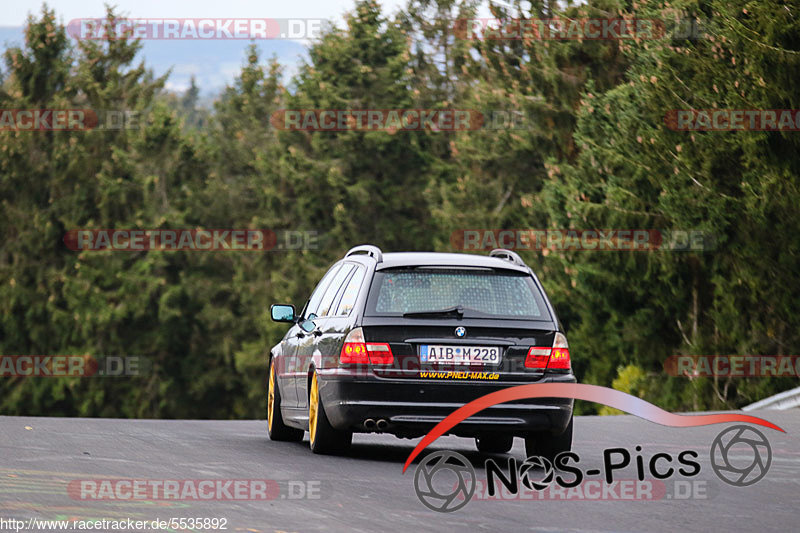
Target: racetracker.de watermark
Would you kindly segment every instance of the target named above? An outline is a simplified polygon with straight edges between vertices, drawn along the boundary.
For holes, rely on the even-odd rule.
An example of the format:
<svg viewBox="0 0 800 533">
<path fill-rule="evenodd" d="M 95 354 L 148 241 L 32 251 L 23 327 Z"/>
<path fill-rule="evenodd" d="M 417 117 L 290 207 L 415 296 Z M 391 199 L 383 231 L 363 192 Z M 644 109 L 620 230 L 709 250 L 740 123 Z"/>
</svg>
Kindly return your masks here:
<svg viewBox="0 0 800 533">
<path fill-rule="evenodd" d="M 314 230 L 228 229 L 73 229 L 66 233 L 63 240 L 68 249 L 75 251 L 220 251 L 253 251 L 257 252 L 274 251 L 312 250 L 318 248 L 319 233 Z"/>
<path fill-rule="evenodd" d="M 640 480 L 636 479 L 616 480 L 609 483 L 604 480 L 584 480 L 578 485 L 567 488 L 557 484 L 551 484 L 540 490 L 530 489 L 521 485 L 516 491 L 511 490 L 498 480 L 495 483 L 494 490 L 490 490 L 489 483 L 484 479 L 477 479 L 476 489 L 472 499 L 479 501 L 636 501 L 683 500 L 709 500 L 713 493 L 709 489 L 709 482 L 705 480 L 666 480 L 650 479 Z"/>
<path fill-rule="evenodd" d="M 714 248 L 714 237 L 706 232 L 699 230 L 682 231 L 676 230 L 631 229 L 467 229 L 454 231 L 451 235 L 451 245 L 457 250 L 481 250 L 486 251 L 498 248 L 514 250 L 561 251 L 653 251 L 657 250 L 678 251 L 708 251 Z"/>
<path fill-rule="evenodd" d="M 118 18 L 114 19 L 96 18 L 71 19 L 66 28 L 69 36 L 78 40 L 103 40 L 128 39 L 157 40 L 234 40 L 317 39 L 332 27 L 329 19 L 315 18 Z"/>
<path fill-rule="evenodd" d="M 141 113 L 137 111 L 125 110 L 66 109 L 55 109 L 32 108 L 28 109 L 0 109 L 0 131 L 80 131 L 103 130 L 134 130 L 141 128 Z"/>
<path fill-rule="evenodd" d="M 276 129 L 298 131 L 391 131 L 466 131 L 480 129 L 484 124 L 484 115 L 478 111 L 449 109 L 440 110 L 432 109 L 282 109 L 274 112 L 270 118 L 270 122 Z"/>
<path fill-rule="evenodd" d="M 702 377 L 747 378 L 752 377 L 764 378 L 771 377 L 800 377 L 800 356 L 796 355 L 674 355 L 667 358 L 664 363 L 664 368 L 667 375 L 693 378 Z"/>
<path fill-rule="evenodd" d="M 324 492 L 321 480 L 232 479 L 77 479 L 69 482 L 67 492 L 71 500 L 86 501 L 260 501 L 270 501 L 280 499 L 299 500 L 303 499 L 316 500 L 322 499 Z"/>
<path fill-rule="evenodd" d="M 590 18 L 582 18 L 574 19 L 561 17 L 541 19 L 535 18 L 527 19 L 517 18 L 501 19 L 485 18 L 457 19 L 453 26 L 455 38 L 470 40 L 614 40 L 659 39 L 665 35 L 665 24 L 658 19 Z"/>
<path fill-rule="evenodd" d="M 688 40 L 706 39 L 710 35 L 716 34 L 714 22 L 691 18 L 667 19 L 641 18 L 577 18 L 555 17 L 553 18 L 461 18 L 454 21 L 452 27 L 455 38 L 466 40 L 523 40 L 528 41 L 567 40 L 590 41 L 596 40 L 617 41 L 636 41 L 661 39 Z"/>
<path fill-rule="evenodd" d="M 148 358 L 141 356 L 118 356 L 106 355 L 100 356 L 78 355 L 0 355 L 0 377 L 56 377 L 79 377 L 83 378 L 96 377 L 137 377 L 147 374 L 153 366 Z"/>
<path fill-rule="evenodd" d="M 669 129 L 677 131 L 800 131 L 800 110 L 792 109 L 777 109 L 769 110 L 747 109 L 742 110 L 722 109 L 683 109 L 666 111 L 664 118 L 664 122 Z"/>
<path fill-rule="evenodd" d="M 270 124 L 278 130 L 293 131 L 328 132 L 355 131 L 383 131 L 391 133 L 399 131 L 419 131 L 438 132 L 487 130 L 494 131 L 524 130 L 529 131 L 539 129 L 546 116 L 537 113 L 516 109 L 485 109 L 481 110 L 469 109 L 397 109 L 283 109 L 275 111 L 270 117 Z"/>
</svg>

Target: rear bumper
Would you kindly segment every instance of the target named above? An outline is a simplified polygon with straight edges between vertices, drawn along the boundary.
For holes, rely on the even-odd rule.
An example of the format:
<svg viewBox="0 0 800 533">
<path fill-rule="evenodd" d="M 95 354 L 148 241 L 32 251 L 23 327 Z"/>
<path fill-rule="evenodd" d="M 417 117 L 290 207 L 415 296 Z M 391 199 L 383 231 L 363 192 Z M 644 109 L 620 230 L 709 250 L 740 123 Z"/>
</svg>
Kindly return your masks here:
<svg viewBox="0 0 800 533">
<path fill-rule="evenodd" d="M 403 437 L 415 437 L 423 435 L 452 412 L 467 403 L 484 395 L 524 383 L 518 382 L 490 382 L 436 381 L 407 378 L 394 379 L 375 376 L 350 376 L 337 372 L 328 373 L 322 370 L 318 372 L 321 400 L 327 416 L 334 428 L 365 432 L 364 421 L 368 419 L 388 421 L 385 431 Z M 493 432 L 509 433 L 520 436 L 543 431 L 559 434 L 564 431 L 572 416 L 574 400 L 559 398 L 543 398 L 510 402 L 489 407 L 458 424 L 450 433 L 466 437 Z M 534 383 L 576 383 L 573 374 L 552 374 L 539 379 Z"/>
</svg>

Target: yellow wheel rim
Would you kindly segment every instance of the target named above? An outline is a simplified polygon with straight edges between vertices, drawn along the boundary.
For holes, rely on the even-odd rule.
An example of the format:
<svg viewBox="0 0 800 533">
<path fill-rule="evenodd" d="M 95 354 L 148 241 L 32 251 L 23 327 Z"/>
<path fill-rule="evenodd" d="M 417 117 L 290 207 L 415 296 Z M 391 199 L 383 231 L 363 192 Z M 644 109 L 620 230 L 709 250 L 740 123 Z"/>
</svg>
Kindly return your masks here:
<svg viewBox="0 0 800 533">
<path fill-rule="evenodd" d="M 310 442 L 313 447 L 315 441 L 317 421 L 319 407 L 318 406 L 318 401 L 319 397 L 317 377 L 314 373 L 312 380 L 309 401 L 309 426 Z"/>
<path fill-rule="evenodd" d="M 273 413 L 275 398 L 275 374 L 274 367 L 271 363 L 270 368 L 268 387 L 268 400 L 267 409 L 268 427 L 270 431 L 272 431 L 273 425 L 273 421 L 274 417 Z"/>
</svg>

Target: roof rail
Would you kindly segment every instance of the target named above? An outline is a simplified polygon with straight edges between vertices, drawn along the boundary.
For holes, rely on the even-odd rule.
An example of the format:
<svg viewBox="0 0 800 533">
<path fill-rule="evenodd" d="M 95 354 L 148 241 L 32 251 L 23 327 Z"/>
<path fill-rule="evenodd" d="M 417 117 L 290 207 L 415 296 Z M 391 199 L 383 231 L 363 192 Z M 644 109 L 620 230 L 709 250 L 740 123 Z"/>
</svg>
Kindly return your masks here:
<svg viewBox="0 0 800 533">
<path fill-rule="evenodd" d="M 502 259 L 509 261 L 514 264 L 523 267 L 527 267 L 518 254 L 510 250 L 506 249 L 495 249 L 490 252 L 490 257 L 494 257 Z"/>
<path fill-rule="evenodd" d="M 345 257 L 358 254 L 365 254 L 373 257 L 376 261 L 378 263 L 382 262 L 383 256 L 381 249 L 376 246 L 366 244 L 353 247 L 345 254 Z"/>
</svg>

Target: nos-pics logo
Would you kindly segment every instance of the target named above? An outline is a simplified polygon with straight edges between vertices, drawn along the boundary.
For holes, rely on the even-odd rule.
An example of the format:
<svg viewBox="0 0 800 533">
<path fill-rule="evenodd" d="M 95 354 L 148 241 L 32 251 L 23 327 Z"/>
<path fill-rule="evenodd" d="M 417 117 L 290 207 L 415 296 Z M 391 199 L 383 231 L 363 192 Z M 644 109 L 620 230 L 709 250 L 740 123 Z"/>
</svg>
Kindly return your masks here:
<svg viewBox="0 0 800 533">
<path fill-rule="evenodd" d="M 473 497 L 478 484 L 475 469 L 467 458 L 456 452 L 445 450 L 430 454 L 422 460 L 415 471 L 414 486 L 418 498 L 429 509 L 444 513 L 457 511 L 467 505 Z M 713 441 L 710 452 L 711 467 L 720 480 L 732 486 L 743 487 L 753 485 L 765 477 L 771 465 L 772 459 L 771 447 L 765 435 L 749 425 L 737 425 L 728 428 L 719 433 Z M 519 477 L 523 485 L 529 489 L 539 491 L 543 490 L 560 477 L 554 475 L 553 465 L 548 459 L 541 457 L 530 457 L 520 465 Z M 540 479 L 534 479 L 534 472 L 540 472 Z"/>
</svg>

